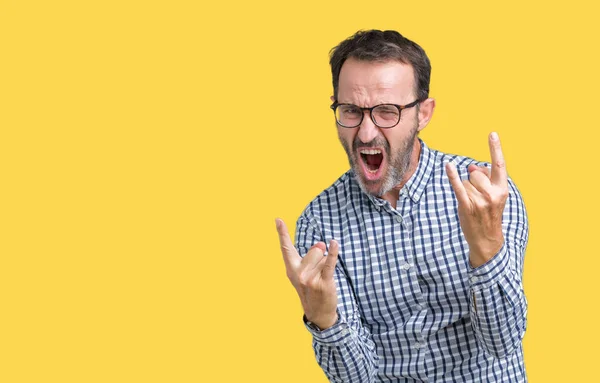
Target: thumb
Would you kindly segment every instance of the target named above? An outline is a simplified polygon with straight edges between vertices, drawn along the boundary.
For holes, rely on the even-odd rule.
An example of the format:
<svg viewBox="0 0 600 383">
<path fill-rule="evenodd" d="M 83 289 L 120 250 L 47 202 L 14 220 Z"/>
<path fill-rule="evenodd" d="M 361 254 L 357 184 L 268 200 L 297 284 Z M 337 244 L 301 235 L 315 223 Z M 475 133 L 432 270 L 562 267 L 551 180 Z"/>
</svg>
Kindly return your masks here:
<svg viewBox="0 0 600 383">
<path fill-rule="evenodd" d="M 468 172 L 471 173 L 477 171 L 479 171 L 486 175 L 489 178 L 491 175 L 491 168 L 489 168 L 485 166 L 478 166 L 474 164 L 469 164 L 468 167 Z"/>
<path fill-rule="evenodd" d="M 312 246 L 311 247 L 309 250 L 309 251 L 313 249 L 314 248 L 319 248 L 324 254 L 326 251 L 326 246 L 324 242 L 318 242 Z"/>
</svg>

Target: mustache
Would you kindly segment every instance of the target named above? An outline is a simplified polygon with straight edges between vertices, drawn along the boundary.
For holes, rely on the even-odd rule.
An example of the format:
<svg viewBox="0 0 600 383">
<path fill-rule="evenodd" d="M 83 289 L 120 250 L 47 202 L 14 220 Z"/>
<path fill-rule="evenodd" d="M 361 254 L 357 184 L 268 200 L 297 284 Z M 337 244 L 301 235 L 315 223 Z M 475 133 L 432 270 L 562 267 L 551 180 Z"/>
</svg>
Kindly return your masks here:
<svg viewBox="0 0 600 383">
<path fill-rule="evenodd" d="M 357 151 L 359 147 L 366 148 L 383 148 L 387 155 L 389 154 L 390 146 L 388 142 L 382 137 L 377 137 L 369 142 L 368 143 L 362 142 L 357 136 L 353 141 L 352 146 L 353 152 Z"/>
</svg>

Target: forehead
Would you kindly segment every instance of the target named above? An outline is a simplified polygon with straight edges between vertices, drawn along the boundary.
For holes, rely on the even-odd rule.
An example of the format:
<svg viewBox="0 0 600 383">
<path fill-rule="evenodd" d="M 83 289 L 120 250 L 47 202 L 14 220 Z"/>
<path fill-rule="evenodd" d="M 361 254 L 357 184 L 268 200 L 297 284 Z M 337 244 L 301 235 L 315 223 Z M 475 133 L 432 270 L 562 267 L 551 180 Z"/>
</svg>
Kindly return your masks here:
<svg viewBox="0 0 600 383">
<path fill-rule="evenodd" d="M 401 102 L 406 98 L 410 98 L 414 92 L 414 74 L 412 66 L 396 61 L 377 62 L 367 61 L 362 61 L 352 58 L 350 58 L 344 62 L 340 72 L 338 86 L 338 99 L 350 98 L 354 99 L 363 97 L 370 98 L 392 97 L 396 100 L 387 100 Z"/>
</svg>

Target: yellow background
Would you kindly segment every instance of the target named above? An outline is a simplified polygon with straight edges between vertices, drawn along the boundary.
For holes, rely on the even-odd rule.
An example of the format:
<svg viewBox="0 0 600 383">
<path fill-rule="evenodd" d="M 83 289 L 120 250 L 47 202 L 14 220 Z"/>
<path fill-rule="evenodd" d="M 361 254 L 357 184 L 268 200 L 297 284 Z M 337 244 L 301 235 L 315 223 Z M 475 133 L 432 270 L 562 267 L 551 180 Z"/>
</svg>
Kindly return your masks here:
<svg viewBox="0 0 600 383">
<path fill-rule="evenodd" d="M 438 100 L 434 119 L 421 136 L 432 148 L 488 160 L 487 133 L 494 130 L 501 135 L 508 168 L 526 200 L 531 227 L 524 282 L 529 304 L 528 329 L 524 343 L 530 382 L 588 382 L 597 377 L 598 252 L 598 89 L 598 11 L 591 1 L 407 2 L 286 2 L 62 1 L 0 1 L 0 382 L 326 382 L 315 360 L 297 296 L 286 278 L 273 218 L 282 217 L 293 231 L 296 218 L 308 202 L 347 169 L 347 160 L 337 139 L 330 108 L 331 83 L 327 51 L 360 28 L 396 29 L 425 48 L 433 64 L 431 94 Z"/>
</svg>

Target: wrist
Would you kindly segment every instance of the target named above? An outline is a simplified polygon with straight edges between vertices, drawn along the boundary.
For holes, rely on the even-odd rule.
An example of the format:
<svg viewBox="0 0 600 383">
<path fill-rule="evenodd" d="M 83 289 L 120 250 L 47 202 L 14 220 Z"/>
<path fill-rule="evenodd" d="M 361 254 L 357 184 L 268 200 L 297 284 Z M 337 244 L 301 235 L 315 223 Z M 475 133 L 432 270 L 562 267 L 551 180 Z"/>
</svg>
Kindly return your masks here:
<svg viewBox="0 0 600 383">
<path fill-rule="evenodd" d="M 314 325 L 320 331 L 322 331 L 327 329 L 333 326 L 338 320 L 338 316 L 337 312 L 335 312 L 332 317 L 331 315 L 322 317 L 311 318 L 305 314 L 305 316 L 306 320 L 309 325 Z"/>
<path fill-rule="evenodd" d="M 502 248 L 504 241 L 503 237 L 501 240 L 491 241 L 481 245 L 469 248 L 469 257 L 470 263 L 473 268 L 476 268 L 486 263 L 492 259 Z"/>
</svg>

